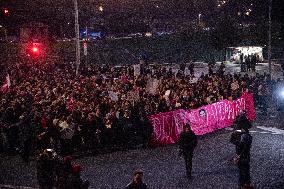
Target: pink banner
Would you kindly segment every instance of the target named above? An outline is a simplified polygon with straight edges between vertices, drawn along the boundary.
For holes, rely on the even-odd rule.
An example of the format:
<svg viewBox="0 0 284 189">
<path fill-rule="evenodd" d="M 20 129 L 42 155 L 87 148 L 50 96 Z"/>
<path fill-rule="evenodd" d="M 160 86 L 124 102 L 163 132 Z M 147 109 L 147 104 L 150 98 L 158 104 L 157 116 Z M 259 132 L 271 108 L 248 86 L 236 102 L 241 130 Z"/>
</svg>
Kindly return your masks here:
<svg viewBox="0 0 284 189">
<path fill-rule="evenodd" d="M 155 145 L 170 144 L 176 143 L 178 140 L 179 135 L 182 131 L 185 123 L 186 122 L 185 117 L 185 110 L 180 109 L 182 110 L 173 111 L 165 113 L 161 113 L 156 115 L 150 116 L 150 120 L 152 124 L 153 128 L 153 132 L 151 140 L 151 144 Z"/>
<path fill-rule="evenodd" d="M 153 128 L 153 134 L 151 143 L 160 145 L 163 144 L 168 144 L 177 143 L 179 135 L 182 131 L 185 124 L 188 123 L 190 124 L 192 129 L 197 135 L 201 135 L 212 132 L 216 130 L 224 128 L 232 125 L 237 116 L 241 114 L 243 111 L 247 111 L 247 116 L 250 121 L 254 120 L 256 116 L 255 115 L 254 103 L 252 94 L 244 93 L 241 98 L 231 102 L 232 101 L 225 100 L 193 110 L 179 110 L 150 116 L 150 120 L 152 124 Z"/>
</svg>

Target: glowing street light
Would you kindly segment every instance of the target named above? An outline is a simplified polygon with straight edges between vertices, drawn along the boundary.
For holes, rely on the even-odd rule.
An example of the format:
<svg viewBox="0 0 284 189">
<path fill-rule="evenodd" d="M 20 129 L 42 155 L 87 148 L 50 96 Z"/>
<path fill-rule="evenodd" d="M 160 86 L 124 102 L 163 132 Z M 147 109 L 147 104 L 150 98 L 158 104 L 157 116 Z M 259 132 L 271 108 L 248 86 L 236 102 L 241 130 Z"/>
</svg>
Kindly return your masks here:
<svg viewBox="0 0 284 189">
<path fill-rule="evenodd" d="M 9 14 L 9 10 L 8 9 L 4 9 L 4 14 L 7 14 L 5 15 Z"/>
<path fill-rule="evenodd" d="M 99 7 L 99 11 L 102 12 L 104 11 L 103 6 L 101 4 Z"/>
<path fill-rule="evenodd" d="M 268 25 L 269 23 L 268 34 L 268 60 L 269 68 L 270 80 L 272 76 L 272 69 L 271 56 L 272 52 L 271 54 L 272 49 L 271 45 L 272 39 L 271 35 L 272 27 L 272 20 L 271 16 L 272 10 L 272 0 L 269 0 L 269 13 L 268 18 L 269 16 L 269 21 Z"/>
<path fill-rule="evenodd" d="M 198 17 L 198 21 L 200 25 L 201 19 L 202 14 L 199 14 Z"/>
</svg>

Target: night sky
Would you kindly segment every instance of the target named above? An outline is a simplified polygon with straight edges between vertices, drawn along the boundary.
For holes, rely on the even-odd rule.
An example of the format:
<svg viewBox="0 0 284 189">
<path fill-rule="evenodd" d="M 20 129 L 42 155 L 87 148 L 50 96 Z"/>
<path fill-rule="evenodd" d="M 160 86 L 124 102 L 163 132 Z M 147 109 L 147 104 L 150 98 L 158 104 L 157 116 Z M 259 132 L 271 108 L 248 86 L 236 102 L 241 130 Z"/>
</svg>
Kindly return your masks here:
<svg viewBox="0 0 284 189">
<path fill-rule="evenodd" d="M 229 15 L 233 17 L 237 17 L 237 13 L 241 11 L 242 15 L 246 10 L 251 9 L 252 11 L 249 16 L 240 16 L 241 19 L 253 21 L 256 20 L 263 20 L 267 18 L 268 10 L 268 0 L 225 0 L 226 4 L 217 5 L 221 3 L 216 0 L 132 0 L 103 0 L 99 1 L 95 0 L 78 0 L 80 12 L 80 25 L 83 26 L 90 25 L 90 19 L 95 20 L 104 20 L 104 25 L 111 27 L 119 20 L 129 23 L 145 23 L 149 25 L 154 19 L 161 20 L 183 19 L 194 20 L 198 18 L 198 14 L 202 14 L 202 19 L 206 21 L 217 19 L 222 14 Z M 0 6 L 2 10 L 0 24 L 13 28 L 33 21 L 44 23 L 52 27 L 56 30 L 59 30 L 60 26 L 67 27 L 66 24 L 69 23 L 73 26 L 73 13 L 74 9 L 73 4 L 73 0 L 27 0 L 23 1 L 9 0 L 2 0 Z M 281 22 L 284 26 L 284 5 L 282 0 L 273 0 L 273 22 Z M 3 11 L 6 7 L 9 11 L 9 15 L 3 15 Z M 99 11 L 99 6 L 103 6 L 103 11 Z M 130 27 L 126 25 L 125 27 Z"/>
</svg>

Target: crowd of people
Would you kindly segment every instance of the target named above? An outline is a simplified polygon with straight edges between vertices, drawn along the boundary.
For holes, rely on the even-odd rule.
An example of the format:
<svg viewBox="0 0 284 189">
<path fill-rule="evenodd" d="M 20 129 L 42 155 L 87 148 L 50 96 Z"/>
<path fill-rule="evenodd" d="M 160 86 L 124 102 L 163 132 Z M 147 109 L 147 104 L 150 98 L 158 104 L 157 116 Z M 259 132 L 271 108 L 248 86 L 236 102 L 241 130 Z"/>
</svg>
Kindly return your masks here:
<svg viewBox="0 0 284 189">
<path fill-rule="evenodd" d="M 212 61 L 208 66 L 208 74 L 201 74 L 200 78 L 195 77 L 194 63 L 180 65 L 177 71 L 165 65 L 151 65 L 144 63 L 139 65 L 138 72 L 133 65 L 124 66 L 96 65 L 83 66 L 79 75 L 75 75 L 75 65 L 71 63 L 52 63 L 40 64 L 24 61 L 20 61 L 14 64 L 2 64 L 0 75 L 2 81 L 8 73 L 11 84 L 8 91 L 0 92 L 0 152 L 19 153 L 25 161 L 29 161 L 31 153 L 40 154 L 37 159 L 37 171 L 39 183 L 44 188 L 60 185 L 60 188 L 69 188 L 70 183 L 78 188 L 88 188 L 88 182 L 84 182 L 80 177 L 80 167 L 72 164 L 69 155 L 77 151 L 88 150 L 95 152 L 102 150 L 111 150 L 132 148 L 138 145 L 148 146 L 152 132 L 152 128 L 147 116 L 183 108 L 188 109 L 193 109 L 225 99 L 232 100 L 237 99 L 245 90 L 254 93 L 255 102 L 266 114 L 268 100 L 274 90 L 282 81 L 271 80 L 269 74 L 250 76 L 246 74 L 235 74 L 225 73 L 225 64 L 221 64 L 216 72 Z M 133 182 L 129 184 L 129 188 L 134 185 L 140 185 L 146 187 L 142 182 L 138 182 L 142 177 L 141 171 L 134 174 Z M 190 155 L 186 155 L 188 176 L 191 174 L 192 151 Z M 53 155 L 55 152 L 65 158 Z M 190 73 L 185 73 L 186 67 Z"/>
<path fill-rule="evenodd" d="M 119 67 L 106 65 L 101 66 L 90 65 L 81 70 L 81 74 L 76 77 L 73 64 L 64 63 L 40 64 L 20 62 L 6 66 L 2 74 L 3 78 L 8 72 L 11 80 L 11 86 L 8 92 L 0 94 L 1 99 L 0 106 L 1 128 L 1 149 L 11 151 L 21 150 L 24 159 L 28 160 L 30 152 L 50 148 L 54 149 L 61 154 L 67 155 L 79 149 L 91 150 L 104 149 L 112 149 L 117 147 L 130 148 L 141 144 L 146 148 L 153 130 L 147 116 L 182 108 L 187 109 L 193 109 L 225 99 L 233 100 L 241 95 L 243 91 L 249 90 L 255 93 L 256 100 L 264 109 L 268 108 L 266 102 L 271 90 L 272 82 L 267 74 L 252 76 L 236 74 L 224 74 L 225 64 L 221 65 L 218 71 L 214 74 L 212 65 L 209 66 L 209 74 L 202 74 L 200 78 L 195 78 L 193 62 L 188 66 L 191 74 L 185 74 L 186 65 L 182 64 L 177 73 L 163 65 L 153 65 L 141 64 L 138 75 L 132 66 L 123 66 Z M 155 81 L 155 85 L 149 85 L 149 81 Z"/>
<path fill-rule="evenodd" d="M 241 71 L 243 72 L 250 71 L 255 72 L 256 70 L 256 65 L 259 61 L 259 56 L 256 54 L 247 55 L 241 54 L 240 57 Z"/>
</svg>

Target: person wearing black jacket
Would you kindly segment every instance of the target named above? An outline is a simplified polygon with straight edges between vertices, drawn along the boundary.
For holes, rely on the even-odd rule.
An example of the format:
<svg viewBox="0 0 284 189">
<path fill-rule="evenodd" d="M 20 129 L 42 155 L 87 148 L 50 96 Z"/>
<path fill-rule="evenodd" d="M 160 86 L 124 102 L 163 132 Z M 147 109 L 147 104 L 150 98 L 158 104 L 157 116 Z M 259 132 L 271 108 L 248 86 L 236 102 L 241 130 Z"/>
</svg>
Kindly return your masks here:
<svg viewBox="0 0 284 189">
<path fill-rule="evenodd" d="M 55 175 L 54 176 L 55 161 L 54 152 L 49 149 L 48 150 L 44 150 L 44 152 L 40 154 L 38 158 L 37 157 L 36 167 L 37 173 L 37 177 L 39 188 L 40 189 L 51 189 L 54 187 Z"/>
<path fill-rule="evenodd" d="M 237 155 L 239 156 L 239 160 L 237 164 L 237 165 L 239 169 L 239 187 L 241 188 L 245 186 L 245 185 L 249 185 L 251 184 L 250 171 L 250 152 L 252 141 L 252 137 L 249 133 L 248 129 L 242 129 L 241 139 L 240 140 L 237 146 L 238 146 Z"/>
<path fill-rule="evenodd" d="M 134 172 L 132 181 L 126 186 L 126 189 L 146 189 L 148 188 L 146 184 L 144 183 L 142 179 L 143 177 L 143 171 L 139 169 Z"/>
<path fill-rule="evenodd" d="M 190 70 L 190 75 L 193 76 L 194 74 L 194 63 L 191 61 L 188 67 L 189 72 Z"/>
<path fill-rule="evenodd" d="M 15 114 L 15 109 L 12 107 L 8 107 L 5 111 L 1 119 L 3 124 L 7 126 L 3 129 L 6 134 L 8 147 L 8 151 L 11 153 L 16 153 L 19 145 L 19 128 L 17 124 L 18 120 L 17 116 Z"/>
<path fill-rule="evenodd" d="M 149 119 L 145 116 L 141 116 L 139 123 L 140 128 L 139 128 L 142 135 L 142 143 L 144 148 L 145 148 L 149 147 L 149 143 L 151 136 L 153 132 L 153 128 Z"/>
<path fill-rule="evenodd" d="M 187 174 L 188 178 L 191 178 L 192 166 L 192 162 L 193 154 L 194 150 L 197 145 L 197 137 L 193 131 L 192 132 L 191 128 L 189 124 L 186 124 L 184 128 L 184 130 L 180 135 L 179 143 L 180 153 L 184 157 L 185 161 Z"/>
<path fill-rule="evenodd" d="M 180 69 L 184 75 L 184 73 L 186 65 L 183 61 L 180 65 Z"/>
<path fill-rule="evenodd" d="M 72 172 L 70 176 L 68 177 L 67 182 L 67 188 L 70 189 L 88 189 L 90 184 L 88 180 L 83 180 L 81 177 L 81 173 L 82 169 L 80 165 L 74 165 L 72 169 Z"/>
<path fill-rule="evenodd" d="M 235 122 L 236 128 L 234 129 L 241 129 L 243 128 L 250 129 L 252 126 L 251 122 L 248 120 L 246 112 L 243 112 L 242 114 L 237 117 Z"/>
<path fill-rule="evenodd" d="M 282 70 L 283 78 L 284 76 L 284 63 L 283 59 L 280 63 Z"/>
<path fill-rule="evenodd" d="M 96 133 L 95 131 L 95 136 L 97 141 L 96 142 L 99 148 L 103 148 L 105 144 L 105 139 L 104 135 L 105 129 L 105 125 L 103 121 L 102 116 L 100 109 L 96 109 L 96 112 L 94 117 L 93 122 L 95 129 Z"/>
<path fill-rule="evenodd" d="M 250 150 L 252 142 L 252 137 L 249 133 L 249 128 L 251 128 L 251 124 L 244 114 L 242 114 L 237 120 L 236 130 L 232 133 L 230 141 L 232 143 L 236 146 L 236 155 L 237 161 L 235 158 L 235 162 L 239 169 L 239 187 L 242 188 L 247 185 L 250 186 L 251 182 L 250 173 Z"/>
<path fill-rule="evenodd" d="M 28 163 L 29 159 L 32 148 L 33 141 L 35 140 L 35 129 L 31 123 L 30 125 L 31 120 L 31 116 L 26 112 L 21 116 L 20 117 L 20 121 L 18 124 L 19 129 L 22 143 L 22 149 L 21 154 L 20 154 L 24 161 Z"/>
<path fill-rule="evenodd" d="M 72 157 L 70 156 L 66 156 L 63 158 L 58 158 L 57 162 L 56 163 L 55 169 L 56 181 L 56 188 L 61 189 L 68 189 L 67 186 L 67 181 L 69 177 L 72 173 L 73 169 L 72 161 Z"/>
</svg>

